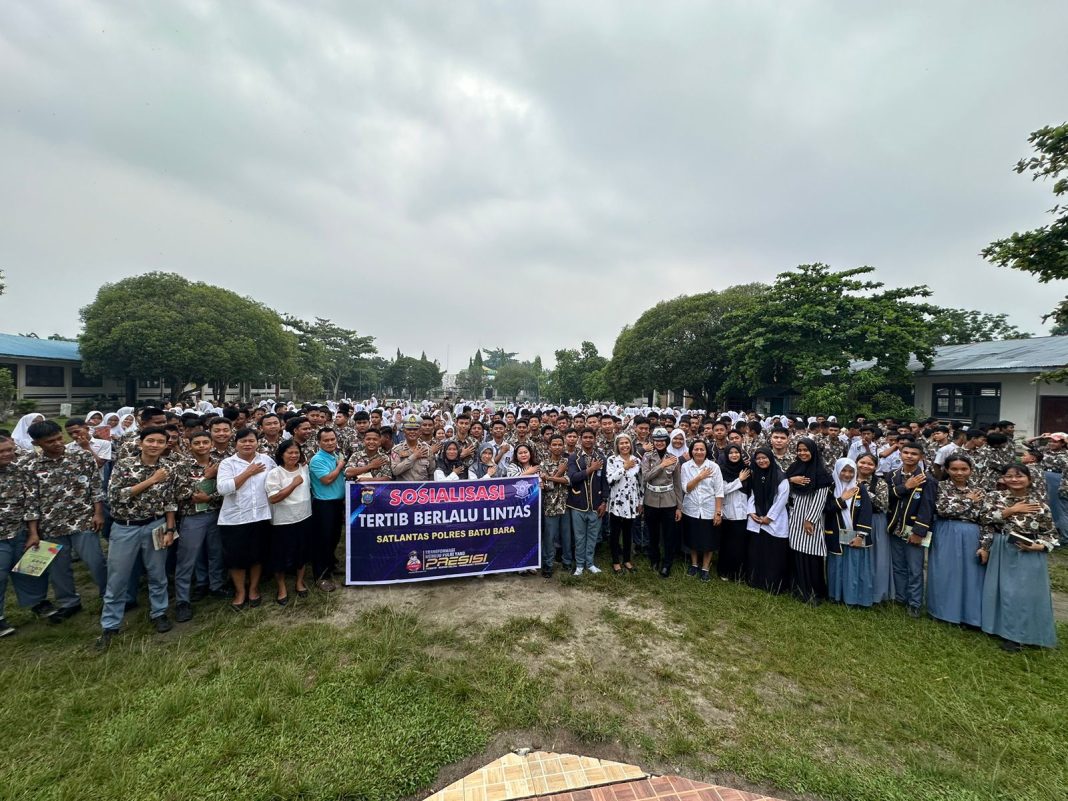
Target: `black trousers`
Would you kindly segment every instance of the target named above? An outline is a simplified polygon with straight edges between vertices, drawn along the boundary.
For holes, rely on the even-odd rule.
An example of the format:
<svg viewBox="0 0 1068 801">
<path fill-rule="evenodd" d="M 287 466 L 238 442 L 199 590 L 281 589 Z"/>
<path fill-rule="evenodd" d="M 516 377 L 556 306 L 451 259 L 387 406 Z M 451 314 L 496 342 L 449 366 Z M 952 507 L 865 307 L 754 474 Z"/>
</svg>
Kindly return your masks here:
<svg viewBox="0 0 1068 801">
<path fill-rule="evenodd" d="M 644 513 L 649 536 L 648 551 L 651 564 L 658 564 L 662 567 L 670 568 L 676 555 L 680 549 L 680 541 L 679 526 L 675 518 L 675 506 L 660 508 L 644 505 Z"/>
<path fill-rule="evenodd" d="M 312 498 L 312 522 L 313 534 L 311 554 L 314 576 L 316 580 L 330 577 L 335 564 L 335 552 L 340 539 L 345 507 L 344 499 L 322 500 Z"/>
<path fill-rule="evenodd" d="M 610 518 L 610 538 L 609 542 L 611 551 L 613 564 L 620 564 L 631 561 L 632 537 L 632 526 L 635 520 L 631 518 L 623 518 L 612 514 Z"/>
</svg>

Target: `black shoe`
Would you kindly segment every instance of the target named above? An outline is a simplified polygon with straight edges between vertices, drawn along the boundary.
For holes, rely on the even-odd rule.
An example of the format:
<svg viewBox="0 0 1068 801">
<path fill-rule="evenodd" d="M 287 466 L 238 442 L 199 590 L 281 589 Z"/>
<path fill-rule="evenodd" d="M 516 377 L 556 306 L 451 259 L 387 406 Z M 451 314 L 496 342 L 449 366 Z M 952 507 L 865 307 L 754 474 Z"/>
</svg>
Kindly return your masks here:
<svg viewBox="0 0 1068 801">
<path fill-rule="evenodd" d="M 276 603 L 280 606 L 284 607 L 288 605 L 289 601 L 289 595 L 280 598 L 276 597 Z"/>
<path fill-rule="evenodd" d="M 1015 653 L 1022 651 L 1022 647 L 1020 643 L 1011 640 L 1003 639 L 1000 645 L 1001 649 L 1007 652 Z"/>
<path fill-rule="evenodd" d="M 661 578 L 665 579 L 669 578 L 670 574 L 670 567 L 664 567 L 660 569 L 659 574 Z"/>
<path fill-rule="evenodd" d="M 700 582 L 708 582 L 711 580 L 710 573 L 708 570 L 700 570 Z"/>
<path fill-rule="evenodd" d="M 214 598 L 218 598 L 222 599 L 234 597 L 232 591 L 225 589 L 216 589 L 214 590 L 210 590 L 209 595 Z"/>
<path fill-rule="evenodd" d="M 184 623 L 190 621 L 193 615 L 193 610 L 191 604 L 188 602 L 177 602 L 175 609 L 175 622 Z"/>
<path fill-rule="evenodd" d="M 164 614 L 152 619 L 153 624 L 157 632 L 162 634 L 170 631 L 173 627 L 173 622 L 168 618 L 166 614 Z"/>
<path fill-rule="evenodd" d="M 104 650 L 108 649 L 113 639 L 118 635 L 119 631 L 111 629 L 105 629 L 95 642 L 95 646 L 97 650 Z"/>
<path fill-rule="evenodd" d="M 299 589 L 296 591 L 299 598 L 307 598 L 309 595 L 309 588 Z"/>
<path fill-rule="evenodd" d="M 921 615 L 919 607 L 913 606 L 908 606 L 908 612 L 909 616 L 914 619 L 920 619 Z"/>
<path fill-rule="evenodd" d="M 687 576 L 692 577 L 697 576 L 700 571 L 697 565 L 693 565 L 691 564 L 687 570 Z"/>
<path fill-rule="evenodd" d="M 49 622 L 57 624 L 63 622 L 76 614 L 82 610 L 82 605 L 78 603 L 70 607 L 59 608 L 55 613 L 48 617 Z"/>
<path fill-rule="evenodd" d="M 8 636 L 16 633 L 16 629 L 7 622 L 5 618 L 0 618 L 0 638 Z"/>
<path fill-rule="evenodd" d="M 191 592 L 190 598 L 191 602 L 197 602 L 202 600 L 207 596 L 209 591 L 207 587 L 203 586 L 195 586 Z"/>
<path fill-rule="evenodd" d="M 248 601 L 250 608 L 257 608 L 261 606 L 262 602 L 262 596 L 255 598 L 249 598 Z"/>
<path fill-rule="evenodd" d="M 553 575 L 553 571 L 550 569 L 543 569 L 541 572 L 542 577 L 546 579 L 551 579 Z"/>
<path fill-rule="evenodd" d="M 48 618 L 55 614 L 58 611 L 51 602 L 47 600 L 43 600 L 31 608 L 31 610 L 36 617 L 43 619 Z"/>
</svg>

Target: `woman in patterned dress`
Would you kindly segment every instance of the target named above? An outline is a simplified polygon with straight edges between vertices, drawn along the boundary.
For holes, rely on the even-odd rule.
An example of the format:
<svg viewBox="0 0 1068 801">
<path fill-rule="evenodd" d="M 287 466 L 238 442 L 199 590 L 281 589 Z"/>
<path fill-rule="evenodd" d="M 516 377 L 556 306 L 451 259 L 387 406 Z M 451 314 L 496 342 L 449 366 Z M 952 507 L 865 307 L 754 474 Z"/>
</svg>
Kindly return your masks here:
<svg viewBox="0 0 1068 801">
<path fill-rule="evenodd" d="M 796 460 L 785 473 L 790 485 L 789 538 L 793 569 L 793 592 L 798 599 L 817 606 L 828 595 L 825 571 L 826 543 L 824 535 L 824 509 L 833 481 L 823 464 L 817 444 L 810 437 L 798 438 L 796 446 Z"/>
<path fill-rule="evenodd" d="M 945 459 L 942 470 L 949 477 L 940 483 L 936 503 L 936 516 L 928 558 L 927 579 L 927 611 L 934 619 L 979 628 L 982 622 L 982 602 L 985 568 L 976 555 L 980 540 L 979 518 L 985 496 L 975 479 L 971 460 L 958 451 Z"/>
<path fill-rule="evenodd" d="M 1053 614 L 1048 567 L 1048 554 L 1056 545 L 1056 534 L 1049 506 L 1041 502 L 1032 484 L 1032 476 L 1026 465 L 1010 464 L 1002 470 L 1001 476 L 1006 488 L 988 493 L 980 516 L 985 528 L 977 555 L 987 565 L 982 604 L 982 631 L 1002 638 L 1002 649 L 1018 652 L 1023 644 L 1056 647 L 1057 639 Z"/>
<path fill-rule="evenodd" d="M 613 445 L 614 454 L 608 458 L 606 469 L 606 477 L 610 487 L 608 510 L 610 514 L 610 534 L 609 543 L 612 555 L 612 571 L 618 575 L 625 571 L 636 572 L 631 560 L 632 528 L 642 509 L 642 496 L 640 462 L 632 452 L 633 443 L 629 435 L 622 433 L 615 437 Z"/>
<path fill-rule="evenodd" d="M 868 453 L 864 453 L 856 459 L 859 481 L 865 485 L 872 504 L 872 552 L 873 574 L 873 602 L 877 604 L 894 599 L 893 574 L 886 513 L 889 501 L 889 487 L 883 478 L 875 474 L 878 464 L 876 457 Z"/>
</svg>

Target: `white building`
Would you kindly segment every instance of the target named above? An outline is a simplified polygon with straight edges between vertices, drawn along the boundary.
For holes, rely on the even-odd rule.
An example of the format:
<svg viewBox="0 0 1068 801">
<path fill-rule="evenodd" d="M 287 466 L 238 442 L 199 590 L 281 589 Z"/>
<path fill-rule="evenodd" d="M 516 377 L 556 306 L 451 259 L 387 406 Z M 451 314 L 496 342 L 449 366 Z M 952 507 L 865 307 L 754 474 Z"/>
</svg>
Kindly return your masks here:
<svg viewBox="0 0 1068 801">
<path fill-rule="evenodd" d="M 925 371 L 917 360 L 910 365 L 915 377 L 915 406 L 928 416 L 944 419 L 957 419 L 979 424 L 988 424 L 1000 420 L 1009 420 L 1015 423 L 1017 436 L 1031 437 L 1043 432 L 1068 431 L 1068 384 L 1035 381 L 1040 373 L 1068 366 L 1068 336 L 1049 336 L 938 347 L 931 368 Z"/>
</svg>

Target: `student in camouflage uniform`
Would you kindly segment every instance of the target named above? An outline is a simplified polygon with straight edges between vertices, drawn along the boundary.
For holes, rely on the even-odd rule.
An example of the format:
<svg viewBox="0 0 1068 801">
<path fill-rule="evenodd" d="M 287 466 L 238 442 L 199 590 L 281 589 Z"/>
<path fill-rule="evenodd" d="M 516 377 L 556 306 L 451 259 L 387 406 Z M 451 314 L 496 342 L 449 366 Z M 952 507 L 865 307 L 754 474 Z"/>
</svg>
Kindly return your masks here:
<svg viewBox="0 0 1068 801">
<path fill-rule="evenodd" d="M 30 481 L 32 504 L 37 510 L 29 525 L 31 534 L 63 546 L 46 572 L 55 592 L 58 611 L 49 619 L 58 623 L 82 610 L 81 599 L 75 587 L 71 549 L 75 547 L 102 595 L 108 579 L 99 534 L 103 526 L 103 493 L 101 475 L 93 456 L 85 451 L 67 452 L 62 431 L 54 421 L 40 421 L 31 425 L 28 432 L 39 452 L 23 463 Z"/>
<path fill-rule="evenodd" d="M 191 454 L 174 466 L 174 486 L 180 514 L 180 536 L 178 541 L 174 582 L 176 599 L 175 618 L 177 622 L 186 622 L 192 618 L 192 602 L 203 597 L 209 589 L 218 597 L 225 596 L 225 569 L 223 564 L 221 536 L 217 524 L 222 498 L 215 489 L 215 481 L 220 460 L 211 455 L 211 437 L 200 431 L 190 442 Z M 194 594 L 192 586 L 200 555 L 207 548 L 207 569 L 202 581 L 209 587 L 202 587 Z"/>
<path fill-rule="evenodd" d="M 390 455 L 381 450 L 381 438 L 378 430 L 370 427 L 363 436 L 363 446 L 358 449 L 350 456 L 345 468 L 345 478 L 349 480 L 366 482 L 371 481 L 390 481 L 394 479 Z"/>
<path fill-rule="evenodd" d="M 263 415 L 259 424 L 259 440 L 257 448 L 258 453 L 274 458 L 278 448 L 287 438 L 282 425 L 281 418 L 276 414 L 272 412 Z M 229 452 L 228 456 L 233 454 Z"/>
<path fill-rule="evenodd" d="M 57 611 L 45 598 L 47 590 L 47 579 L 43 577 L 33 577 L 10 572 L 28 547 L 35 547 L 36 539 L 30 540 L 27 535 L 26 521 L 37 513 L 31 506 L 31 493 L 29 475 L 22 466 L 16 464 L 17 450 L 13 439 L 0 435 L 0 637 L 8 636 L 16 631 L 5 619 L 5 595 L 9 576 L 14 587 L 17 600 L 21 607 L 29 607 L 40 617 L 49 617 Z"/>
<path fill-rule="evenodd" d="M 539 466 L 541 478 L 543 523 L 542 529 L 541 564 L 542 575 L 548 579 L 552 576 L 556 550 L 560 549 L 565 570 L 571 572 L 574 564 L 574 548 L 571 531 L 570 518 L 566 505 L 570 482 L 567 475 L 567 458 L 564 452 L 564 438 L 558 434 L 552 434 L 549 441 L 547 458 L 540 460 Z"/>
<path fill-rule="evenodd" d="M 124 616 L 128 581 L 135 561 L 140 560 L 145 564 L 149 577 L 150 616 L 158 633 L 169 631 L 173 625 L 166 615 L 169 601 L 166 571 L 166 549 L 173 541 L 176 530 L 177 502 L 172 471 L 160 463 L 160 457 L 166 446 L 166 434 L 160 426 L 140 430 L 141 455 L 118 461 L 112 474 L 108 489 L 108 499 L 114 520 L 108 554 L 108 580 L 101 617 L 102 634 L 97 643 L 98 648 L 107 648 L 119 630 Z M 161 539 L 162 549 L 155 549 L 152 532 L 161 526 L 164 530 Z"/>
</svg>

